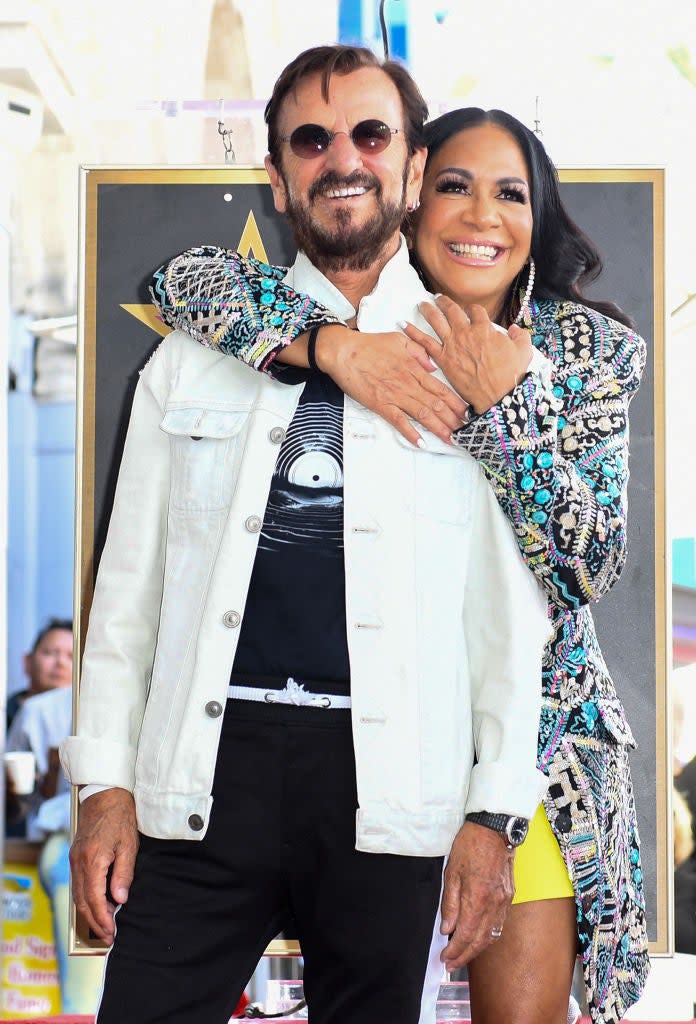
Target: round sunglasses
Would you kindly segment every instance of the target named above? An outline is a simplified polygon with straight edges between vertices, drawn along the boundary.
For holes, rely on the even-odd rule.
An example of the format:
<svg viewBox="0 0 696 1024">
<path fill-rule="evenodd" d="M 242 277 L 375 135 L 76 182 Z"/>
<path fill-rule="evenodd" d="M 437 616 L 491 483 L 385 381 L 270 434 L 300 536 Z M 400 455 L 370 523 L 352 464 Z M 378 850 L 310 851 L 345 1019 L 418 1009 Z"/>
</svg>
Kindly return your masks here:
<svg viewBox="0 0 696 1024">
<path fill-rule="evenodd" d="M 363 153 L 372 155 L 381 153 L 389 146 L 393 135 L 399 133 L 401 129 L 392 129 L 379 119 L 366 119 L 356 124 L 350 132 L 340 131 L 334 133 L 319 125 L 311 123 L 300 125 L 288 136 L 280 138 L 282 142 L 288 142 L 294 155 L 304 159 L 313 159 L 323 154 L 330 146 L 336 136 L 341 134 L 348 135 L 358 150 Z"/>
</svg>

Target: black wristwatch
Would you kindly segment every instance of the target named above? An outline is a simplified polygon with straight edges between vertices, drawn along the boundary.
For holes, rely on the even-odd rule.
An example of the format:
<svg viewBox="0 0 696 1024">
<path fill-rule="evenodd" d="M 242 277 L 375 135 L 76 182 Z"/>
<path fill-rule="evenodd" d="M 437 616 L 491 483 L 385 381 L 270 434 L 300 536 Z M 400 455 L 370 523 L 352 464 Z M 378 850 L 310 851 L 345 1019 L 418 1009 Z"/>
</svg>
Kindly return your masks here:
<svg viewBox="0 0 696 1024">
<path fill-rule="evenodd" d="M 471 812 L 466 815 L 465 820 L 473 822 L 491 829 L 499 833 L 506 841 L 510 848 L 516 848 L 523 843 L 527 835 L 529 827 L 529 819 L 500 813 L 495 814 L 483 811 L 481 812 Z"/>
</svg>

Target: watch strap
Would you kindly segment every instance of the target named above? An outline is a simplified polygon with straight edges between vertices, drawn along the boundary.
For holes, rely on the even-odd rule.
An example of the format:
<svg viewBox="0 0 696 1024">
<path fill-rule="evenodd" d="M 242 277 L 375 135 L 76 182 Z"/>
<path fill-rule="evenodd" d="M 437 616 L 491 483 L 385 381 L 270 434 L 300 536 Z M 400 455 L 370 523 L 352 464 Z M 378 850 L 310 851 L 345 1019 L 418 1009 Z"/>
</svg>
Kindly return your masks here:
<svg viewBox="0 0 696 1024">
<path fill-rule="evenodd" d="M 483 811 L 481 812 L 473 812 L 466 814 L 465 821 L 471 821 L 484 826 L 505 835 L 508 823 L 512 816 L 507 814 L 499 813 L 492 813 Z"/>
<path fill-rule="evenodd" d="M 472 812 L 466 815 L 465 820 L 474 822 L 497 832 L 504 839 L 509 850 L 516 848 L 524 841 L 527 835 L 529 824 L 528 819 L 518 816 L 497 813 L 483 812 Z"/>
</svg>

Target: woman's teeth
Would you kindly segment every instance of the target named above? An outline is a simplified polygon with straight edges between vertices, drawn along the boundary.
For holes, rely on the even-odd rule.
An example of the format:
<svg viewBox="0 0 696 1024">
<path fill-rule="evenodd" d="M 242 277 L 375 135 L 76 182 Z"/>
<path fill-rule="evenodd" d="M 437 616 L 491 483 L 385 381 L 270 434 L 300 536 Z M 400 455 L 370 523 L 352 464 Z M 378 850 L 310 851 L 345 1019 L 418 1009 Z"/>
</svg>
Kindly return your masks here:
<svg viewBox="0 0 696 1024">
<path fill-rule="evenodd" d="M 500 250 L 496 247 L 488 245 L 481 245 L 466 243 L 449 243 L 450 250 L 457 255 L 468 256 L 476 258 L 494 259 L 498 254 Z"/>
</svg>

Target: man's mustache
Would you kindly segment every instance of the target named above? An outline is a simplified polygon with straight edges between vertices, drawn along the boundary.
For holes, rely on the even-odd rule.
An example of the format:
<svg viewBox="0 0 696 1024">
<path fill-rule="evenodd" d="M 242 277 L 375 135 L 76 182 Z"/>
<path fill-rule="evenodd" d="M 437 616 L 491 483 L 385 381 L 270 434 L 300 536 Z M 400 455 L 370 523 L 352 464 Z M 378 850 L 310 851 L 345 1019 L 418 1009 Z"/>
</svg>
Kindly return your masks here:
<svg viewBox="0 0 696 1024">
<path fill-rule="evenodd" d="M 336 172 L 328 171 L 317 179 L 309 188 L 308 195 L 310 203 L 327 190 L 357 187 L 369 188 L 374 190 L 378 199 L 381 193 L 381 186 L 379 181 L 376 177 L 357 170 L 346 177 L 339 176 Z"/>
</svg>

